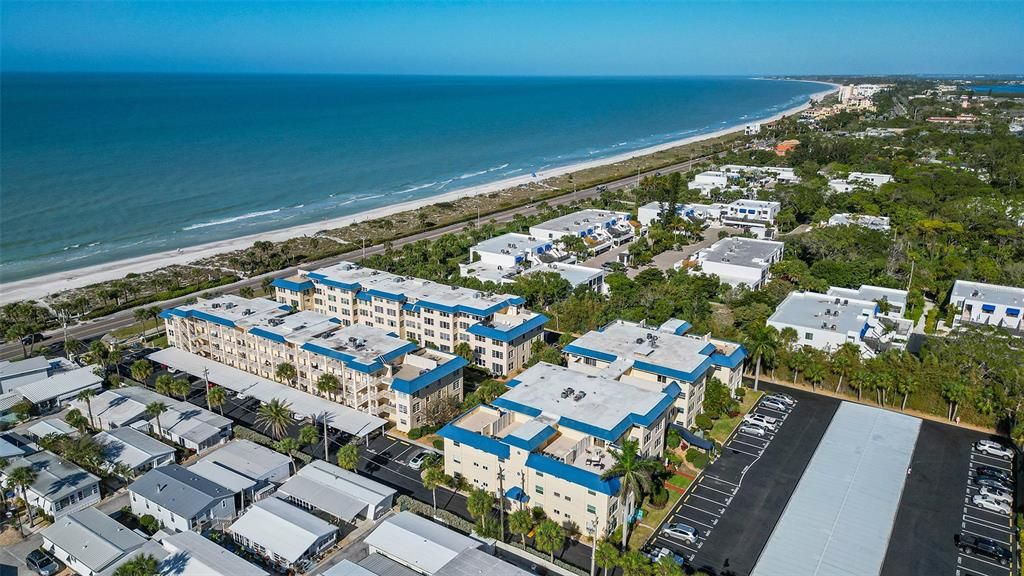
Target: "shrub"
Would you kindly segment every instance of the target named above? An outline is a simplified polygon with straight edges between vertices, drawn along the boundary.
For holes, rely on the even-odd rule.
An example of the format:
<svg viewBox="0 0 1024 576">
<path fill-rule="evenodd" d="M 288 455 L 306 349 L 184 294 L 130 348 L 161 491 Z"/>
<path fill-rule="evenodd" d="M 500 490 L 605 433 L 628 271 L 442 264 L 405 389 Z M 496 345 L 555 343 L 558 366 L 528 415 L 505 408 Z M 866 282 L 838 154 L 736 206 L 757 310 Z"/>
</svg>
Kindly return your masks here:
<svg viewBox="0 0 1024 576">
<path fill-rule="evenodd" d="M 671 449 L 675 449 L 678 448 L 682 440 L 680 434 L 674 429 L 670 428 L 666 436 L 666 446 Z"/>
<path fill-rule="evenodd" d="M 160 528 L 159 522 L 155 518 L 155 517 L 149 514 L 141 516 L 138 520 L 140 525 L 147 533 L 152 534 L 159 530 Z"/>
<path fill-rule="evenodd" d="M 423 437 L 433 433 L 438 430 L 438 426 L 421 426 L 423 427 L 414 428 L 409 431 L 408 436 L 411 440 L 417 440 Z"/>
<path fill-rule="evenodd" d="M 697 469 L 703 469 L 708 464 L 709 458 L 705 453 L 695 448 L 689 448 L 686 453 L 686 460 Z"/>
<path fill-rule="evenodd" d="M 432 443 L 432 444 L 435 449 L 443 451 L 444 447 L 444 443 L 442 439 L 438 438 L 435 438 Z"/>
<path fill-rule="evenodd" d="M 668 502 L 669 496 L 668 490 L 660 486 L 657 486 L 654 492 L 649 497 L 649 502 L 652 507 L 660 509 L 664 507 Z"/>
<path fill-rule="evenodd" d="M 735 397 L 741 401 L 744 399 L 747 391 L 745 387 L 741 386 L 739 386 L 735 391 Z"/>
<path fill-rule="evenodd" d="M 694 420 L 695 424 L 699 429 L 704 430 L 709 430 L 714 426 L 713 419 L 708 415 L 703 413 L 696 416 Z"/>
</svg>

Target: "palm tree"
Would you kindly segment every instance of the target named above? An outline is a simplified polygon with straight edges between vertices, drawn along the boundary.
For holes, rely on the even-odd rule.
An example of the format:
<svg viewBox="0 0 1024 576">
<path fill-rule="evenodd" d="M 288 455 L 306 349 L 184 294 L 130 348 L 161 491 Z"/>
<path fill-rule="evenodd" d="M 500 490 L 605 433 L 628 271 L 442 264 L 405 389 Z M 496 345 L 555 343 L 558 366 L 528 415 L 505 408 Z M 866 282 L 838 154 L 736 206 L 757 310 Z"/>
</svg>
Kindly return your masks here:
<svg viewBox="0 0 1024 576">
<path fill-rule="evenodd" d="M 868 384 L 870 377 L 870 375 L 867 369 L 863 367 L 859 367 L 852 371 L 849 377 L 849 386 L 857 390 L 857 397 L 859 402 L 862 398 L 862 394 L 863 390 Z"/>
<path fill-rule="evenodd" d="M 174 378 L 168 374 L 162 374 L 156 378 L 155 388 L 158 393 L 167 396 L 173 396 Z"/>
<path fill-rule="evenodd" d="M 824 381 L 826 373 L 826 367 L 823 360 L 816 356 L 809 359 L 805 372 L 805 376 L 812 384 L 812 389 L 816 390 L 817 385 L 819 385 Z"/>
<path fill-rule="evenodd" d="M 509 517 L 509 529 L 512 534 L 516 534 L 521 536 L 522 541 L 524 548 L 526 545 L 525 537 L 534 528 L 534 522 L 531 511 L 528 509 L 524 508 L 512 513 Z"/>
<path fill-rule="evenodd" d="M 13 470 L 8 476 L 8 486 L 21 490 L 22 499 L 25 504 L 29 519 L 29 526 L 35 525 L 32 511 L 32 507 L 27 496 L 27 488 L 32 486 L 37 477 L 37 472 L 31 467 L 27 466 L 23 466 Z"/>
<path fill-rule="evenodd" d="M 320 439 L 319 431 L 315 425 L 307 425 L 300 428 L 298 439 L 299 443 L 304 446 L 310 446 L 318 443 Z"/>
<path fill-rule="evenodd" d="M 620 555 L 618 549 L 610 542 L 606 540 L 602 540 L 597 546 L 595 552 L 595 563 L 603 569 L 604 576 L 607 576 L 609 568 L 614 568 L 618 563 L 620 559 Z"/>
<path fill-rule="evenodd" d="M 799 374 L 806 368 L 809 359 L 806 352 L 802 349 L 799 349 L 792 352 L 787 359 L 787 363 L 792 373 L 792 381 L 795 385 L 799 379 Z"/>
<path fill-rule="evenodd" d="M 224 388 L 219 386 L 212 386 L 207 391 L 207 399 L 208 405 L 212 408 L 218 408 L 221 415 L 223 416 L 223 406 L 226 402 L 226 393 Z"/>
<path fill-rule="evenodd" d="M 115 347 L 109 351 L 107 357 L 107 361 L 115 368 L 115 372 L 119 379 L 121 377 L 120 368 L 120 364 L 123 358 L 123 350 L 119 347 Z"/>
<path fill-rule="evenodd" d="M 908 353 L 903 353 L 895 375 L 897 392 L 902 394 L 901 411 L 904 411 L 909 395 L 915 392 L 921 383 L 921 363 L 916 356 Z"/>
<path fill-rule="evenodd" d="M 284 453 L 291 459 L 291 464 L 293 471 L 297 471 L 297 468 L 295 464 L 294 453 L 298 451 L 301 447 L 300 442 L 294 438 L 290 437 L 284 437 L 276 442 L 274 446 L 277 451 Z"/>
<path fill-rule="evenodd" d="M 71 408 L 65 415 L 65 422 L 80 432 L 84 432 L 88 428 L 89 423 L 86 417 L 76 408 Z"/>
<path fill-rule="evenodd" d="M 467 508 L 470 514 L 475 520 L 480 521 L 489 516 L 493 509 L 495 504 L 495 498 L 491 493 L 481 489 L 476 489 L 472 491 L 467 499 Z"/>
<path fill-rule="evenodd" d="M 860 352 L 856 345 L 849 343 L 845 343 L 840 345 L 833 355 L 831 368 L 834 373 L 838 375 L 838 382 L 835 391 L 839 392 L 842 386 L 844 377 L 849 375 L 851 371 L 856 369 L 860 362 Z"/>
<path fill-rule="evenodd" d="M 554 564 L 554 553 L 563 547 L 565 538 L 565 531 L 560 525 L 550 519 L 546 519 L 539 524 L 535 531 L 535 542 L 538 549 L 543 552 L 548 552 L 550 555 L 550 561 Z"/>
<path fill-rule="evenodd" d="M 153 365 L 147 360 L 141 359 L 134 362 L 131 367 L 130 371 L 132 378 L 139 382 L 144 384 L 153 375 Z"/>
<path fill-rule="evenodd" d="M 121 564 L 114 572 L 114 576 L 156 576 L 159 572 L 159 563 L 155 557 L 149 554 L 141 554 Z"/>
<path fill-rule="evenodd" d="M 348 444 L 339 449 L 336 456 L 338 465 L 342 468 L 351 471 L 356 469 L 358 465 L 359 453 L 358 445 Z"/>
<path fill-rule="evenodd" d="M 191 384 L 187 380 L 181 379 L 175 379 L 172 384 L 171 390 L 175 396 L 180 396 L 182 401 L 185 401 L 191 390 Z"/>
<path fill-rule="evenodd" d="M 296 377 L 296 369 L 292 364 L 284 362 L 277 365 L 275 371 L 275 378 L 283 384 L 291 385 Z"/>
<path fill-rule="evenodd" d="M 269 402 L 261 404 L 258 410 L 255 422 L 265 430 L 270 431 L 272 435 L 279 439 L 283 437 L 288 427 L 294 422 L 289 403 L 275 398 Z"/>
<path fill-rule="evenodd" d="M 892 305 L 886 298 L 882 298 L 875 301 L 878 308 L 879 314 L 886 315 L 890 313 L 892 309 Z"/>
<path fill-rule="evenodd" d="M 778 332 L 771 326 L 765 325 L 755 327 L 751 332 L 744 344 L 750 357 L 754 359 L 755 363 L 755 374 L 754 391 L 758 390 L 762 361 L 770 363 L 774 360 L 779 346 Z"/>
<path fill-rule="evenodd" d="M 83 348 L 82 342 L 76 339 L 69 337 L 65 342 L 64 349 L 66 358 L 72 361 Z"/>
<path fill-rule="evenodd" d="M 638 550 L 628 550 L 621 555 L 619 564 L 622 569 L 624 576 L 644 576 L 648 570 L 650 565 L 650 560 Z"/>
<path fill-rule="evenodd" d="M 334 395 L 339 385 L 337 377 L 332 374 L 325 373 L 320 375 L 315 384 L 317 391 L 333 400 L 334 400 Z"/>
<path fill-rule="evenodd" d="M 140 307 L 133 310 L 133 314 L 134 320 L 140 323 L 143 329 L 142 334 L 143 339 L 145 339 L 147 330 L 146 323 L 150 316 L 147 308 Z"/>
<path fill-rule="evenodd" d="M 88 414 L 88 419 L 90 427 L 95 427 L 93 417 L 91 406 L 91 401 L 94 396 L 95 398 L 95 390 L 91 389 L 84 389 L 77 396 L 77 400 L 86 403 Z"/>
<path fill-rule="evenodd" d="M 153 418 L 156 423 L 158 436 L 163 437 L 162 427 L 160 421 L 160 416 L 167 410 L 167 406 L 162 402 L 156 401 L 147 405 L 145 410 L 146 414 Z"/>
<path fill-rule="evenodd" d="M 644 494 L 650 491 L 652 484 L 652 475 L 660 468 L 660 464 L 655 460 L 644 458 L 639 452 L 639 446 L 637 440 L 627 439 L 622 442 L 621 450 L 609 450 L 615 462 L 601 477 L 604 481 L 616 477 L 620 477 L 620 507 L 622 514 L 622 549 L 626 550 L 628 541 L 627 504 L 630 495 L 638 496 L 637 501 L 641 500 Z"/>
</svg>

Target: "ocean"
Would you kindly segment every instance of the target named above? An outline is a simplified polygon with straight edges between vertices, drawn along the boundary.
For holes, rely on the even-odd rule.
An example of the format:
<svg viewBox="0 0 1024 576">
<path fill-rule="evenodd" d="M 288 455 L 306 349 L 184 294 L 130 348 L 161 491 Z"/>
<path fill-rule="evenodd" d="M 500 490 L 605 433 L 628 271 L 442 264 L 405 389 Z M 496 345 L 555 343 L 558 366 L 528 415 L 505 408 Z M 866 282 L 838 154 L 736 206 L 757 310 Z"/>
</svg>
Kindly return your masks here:
<svg viewBox="0 0 1024 576">
<path fill-rule="evenodd" d="M 803 102 L 823 86 L 814 83 L 733 78 L 546 78 L 368 76 L 46 75 L 4 73 L 0 103 L 0 283 L 318 221 L 577 162 L 615 155 L 765 117 Z"/>
</svg>

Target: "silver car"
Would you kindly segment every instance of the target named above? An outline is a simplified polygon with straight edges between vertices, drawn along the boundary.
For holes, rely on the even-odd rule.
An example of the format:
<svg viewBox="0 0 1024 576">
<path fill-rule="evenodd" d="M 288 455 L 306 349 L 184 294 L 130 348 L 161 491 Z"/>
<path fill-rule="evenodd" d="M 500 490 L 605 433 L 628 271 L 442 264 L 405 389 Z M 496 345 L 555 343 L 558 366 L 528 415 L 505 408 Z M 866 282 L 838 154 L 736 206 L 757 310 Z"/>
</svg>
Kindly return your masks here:
<svg viewBox="0 0 1024 576">
<path fill-rule="evenodd" d="M 789 412 L 789 406 L 785 404 L 771 398 L 766 398 L 761 401 L 761 405 L 768 408 L 781 412 Z"/>
<path fill-rule="evenodd" d="M 686 524 L 680 523 L 673 523 L 667 525 L 663 530 L 664 534 L 688 543 L 696 543 L 700 536 L 699 531 L 695 528 Z"/>
<path fill-rule="evenodd" d="M 993 512 L 1007 515 L 1011 514 L 1012 508 L 1010 504 L 1006 502 L 997 500 L 993 498 L 980 494 L 977 494 L 972 499 L 972 503 L 978 507 Z"/>
<path fill-rule="evenodd" d="M 773 393 L 764 397 L 767 399 L 771 399 L 789 406 L 793 406 L 796 404 L 796 400 L 792 397 L 788 395 L 781 393 Z"/>
<path fill-rule="evenodd" d="M 769 417 L 762 414 L 757 414 L 751 413 L 746 415 L 743 419 L 744 422 L 751 423 L 764 427 L 770 430 L 774 430 L 776 428 L 778 420 L 775 418 Z"/>
<path fill-rule="evenodd" d="M 978 489 L 980 495 L 982 495 L 994 500 L 1005 502 L 1012 505 L 1012 501 L 1013 497 L 1011 492 L 991 486 L 980 486 Z"/>
<path fill-rule="evenodd" d="M 767 433 L 766 429 L 760 426 L 750 422 L 745 422 L 739 426 L 739 432 L 753 436 L 762 437 Z"/>
<path fill-rule="evenodd" d="M 1009 460 L 1013 458 L 1013 450 L 997 442 L 989 440 L 980 440 L 975 443 L 974 447 L 977 451 L 990 456 L 1001 458 Z"/>
</svg>

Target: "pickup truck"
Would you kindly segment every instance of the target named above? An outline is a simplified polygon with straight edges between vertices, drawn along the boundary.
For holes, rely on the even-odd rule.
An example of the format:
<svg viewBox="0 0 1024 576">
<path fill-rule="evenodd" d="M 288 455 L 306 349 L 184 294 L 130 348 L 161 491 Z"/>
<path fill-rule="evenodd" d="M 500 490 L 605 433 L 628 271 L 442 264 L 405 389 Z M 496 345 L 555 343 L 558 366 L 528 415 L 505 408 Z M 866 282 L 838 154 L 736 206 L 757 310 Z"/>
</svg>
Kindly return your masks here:
<svg viewBox="0 0 1024 576">
<path fill-rule="evenodd" d="M 974 536 L 967 534 L 958 534 L 955 539 L 956 544 L 960 551 L 966 555 L 977 555 L 995 561 L 1004 566 L 1008 566 L 1012 558 L 1012 554 L 1008 549 L 997 542 L 987 538 Z"/>
</svg>

